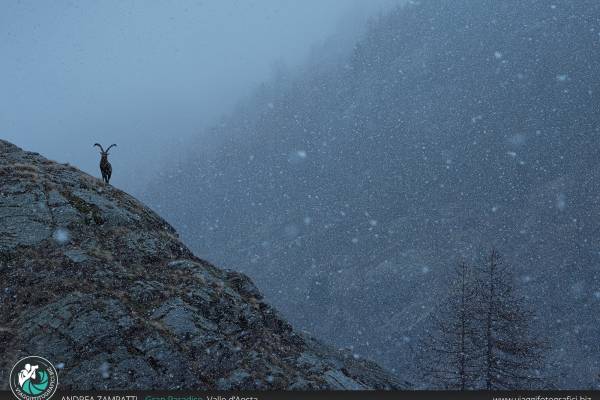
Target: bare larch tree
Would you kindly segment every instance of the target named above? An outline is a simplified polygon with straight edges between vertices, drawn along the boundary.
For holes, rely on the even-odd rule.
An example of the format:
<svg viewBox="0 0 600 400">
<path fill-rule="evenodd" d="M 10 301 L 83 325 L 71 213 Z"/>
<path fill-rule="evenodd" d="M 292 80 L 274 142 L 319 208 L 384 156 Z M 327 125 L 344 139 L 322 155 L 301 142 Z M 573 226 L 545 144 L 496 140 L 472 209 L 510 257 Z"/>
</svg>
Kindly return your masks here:
<svg viewBox="0 0 600 400">
<path fill-rule="evenodd" d="M 455 390 L 462 390 L 475 389 L 479 370 L 477 344 L 477 336 L 478 332 L 475 318 L 476 304 L 473 268 L 464 263 L 459 263 L 454 272 L 454 278 L 439 313 L 433 317 L 433 326 L 424 343 L 428 355 L 423 361 L 423 370 L 426 380 L 436 388 Z"/>
<path fill-rule="evenodd" d="M 496 250 L 492 250 L 486 259 L 479 276 L 477 287 L 477 316 L 482 331 L 480 336 L 483 353 L 482 377 L 484 384 L 483 388 L 489 390 L 530 389 L 539 388 L 544 385 L 544 380 L 541 374 L 547 343 L 533 335 L 530 324 L 533 319 L 533 314 L 525 309 L 524 300 L 514 292 L 513 276 L 508 265 L 503 262 L 501 257 Z"/>
<path fill-rule="evenodd" d="M 485 389 L 490 390 L 531 389 L 548 388 L 550 383 L 541 375 L 547 343 L 533 335 L 531 324 L 535 316 L 525 308 L 525 300 L 516 293 L 512 273 L 509 266 L 504 263 L 496 250 L 492 250 L 480 267 L 469 267 L 463 263 L 459 264 L 449 290 L 448 296 L 441 302 L 432 318 L 432 329 L 422 342 L 423 346 L 419 360 L 421 370 L 427 383 L 436 388 L 455 390 Z"/>
</svg>

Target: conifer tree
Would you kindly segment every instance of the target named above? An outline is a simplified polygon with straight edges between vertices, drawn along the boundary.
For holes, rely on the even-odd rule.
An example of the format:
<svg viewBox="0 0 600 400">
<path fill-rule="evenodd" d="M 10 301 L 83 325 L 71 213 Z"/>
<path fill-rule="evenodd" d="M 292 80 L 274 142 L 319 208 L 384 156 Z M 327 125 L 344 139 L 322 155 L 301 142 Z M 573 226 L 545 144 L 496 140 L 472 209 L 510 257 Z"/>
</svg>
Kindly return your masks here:
<svg viewBox="0 0 600 400">
<path fill-rule="evenodd" d="M 459 390 L 482 389 L 492 390 L 527 389 L 542 388 L 546 383 L 541 374 L 547 343 L 534 335 L 531 326 L 534 315 L 526 309 L 525 301 L 515 290 L 512 272 L 496 250 L 492 250 L 480 267 L 474 268 L 462 263 L 455 269 L 455 276 L 450 285 L 448 294 L 433 317 L 433 326 L 423 343 L 421 368 L 428 383 L 437 388 Z"/>
<path fill-rule="evenodd" d="M 476 313 L 480 328 L 479 339 L 481 344 L 482 356 L 481 377 L 483 381 L 483 388 L 489 390 L 514 389 L 528 389 L 540 387 L 543 383 L 540 372 L 543 365 L 544 353 L 547 348 L 546 342 L 535 337 L 532 333 L 530 324 L 533 319 L 533 314 L 527 311 L 523 299 L 515 293 L 513 279 L 509 266 L 505 264 L 497 251 L 493 248 L 478 275 L 477 294 L 477 309 Z"/>
<path fill-rule="evenodd" d="M 477 376 L 477 359 L 476 340 L 477 328 L 475 324 L 475 299 L 476 293 L 474 286 L 472 268 L 461 262 L 455 269 L 455 275 L 441 310 L 441 315 L 434 316 L 433 328 L 425 342 L 428 356 L 424 360 L 424 370 L 426 379 L 434 386 L 442 389 L 465 390 L 474 388 Z"/>
</svg>

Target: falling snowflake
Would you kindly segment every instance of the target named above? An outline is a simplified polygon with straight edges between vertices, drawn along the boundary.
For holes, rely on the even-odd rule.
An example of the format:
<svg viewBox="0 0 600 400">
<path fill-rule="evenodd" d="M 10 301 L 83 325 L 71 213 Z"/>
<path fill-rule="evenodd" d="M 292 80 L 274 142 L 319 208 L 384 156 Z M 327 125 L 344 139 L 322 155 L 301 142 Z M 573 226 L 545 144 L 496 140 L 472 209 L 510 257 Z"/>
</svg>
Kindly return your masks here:
<svg viewBox="0 0 600 400">
<path fill-rule="evenodd" d="M 292 164 L 298 164 L 305 160 L 307 157 L 307 152 L 304 150 L 299 150 L 292 152 L 288 157 L 288 161 Z"/>
<path fill-rule="evenodd" d="M 556 206 L 560 211 L 564 211 L 566 207 L 566 198 L 565 194 L 561 193 L 557 196 L 556 205 Z"/>
<path fill-rule="evenodd" d="M 102 378 L 106 379 L 110 378 L 110 371 L 109 373 L 110 368 L 109 364 L 107 362 L 103 362 L 100 366 L 99 368 Z"/>
<path fill-rule="evenodd" d="M 53 236 L 54 240 L 60 244 L 65 244 L 69 242 L 70 240 L 70 233 L 67 229 L 63 228 L 58 228 L 53 234 Z"/>
</svg>

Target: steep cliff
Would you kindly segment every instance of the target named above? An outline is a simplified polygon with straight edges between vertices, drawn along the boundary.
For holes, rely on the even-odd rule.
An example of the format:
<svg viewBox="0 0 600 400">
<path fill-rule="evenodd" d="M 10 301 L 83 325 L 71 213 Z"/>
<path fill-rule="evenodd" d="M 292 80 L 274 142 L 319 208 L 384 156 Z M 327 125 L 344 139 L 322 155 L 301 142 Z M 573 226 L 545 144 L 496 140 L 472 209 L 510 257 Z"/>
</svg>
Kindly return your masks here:
<svg viewBox="0 0 600 400">
<path fill-rule="evenodd" d="M 24 151 L 9 143 L 0 140 L 0 348 L 0 382 L 5 386 L 11 366 L 22 356 L 37 355 L 51 360 L 58 369 L 61 386 L 80 389 L 167 388 L 276 389 L 398 389 L 402 385 L 373 363 L 331 349 L 296 331 L 267 304 L 251 281 L 245 275 L 220 269 L 196 257 L 180 242 L 174 229 L 151 210 L 127 194 L 69 166 L 49 161 L 38 154 Z"/>
</svg>

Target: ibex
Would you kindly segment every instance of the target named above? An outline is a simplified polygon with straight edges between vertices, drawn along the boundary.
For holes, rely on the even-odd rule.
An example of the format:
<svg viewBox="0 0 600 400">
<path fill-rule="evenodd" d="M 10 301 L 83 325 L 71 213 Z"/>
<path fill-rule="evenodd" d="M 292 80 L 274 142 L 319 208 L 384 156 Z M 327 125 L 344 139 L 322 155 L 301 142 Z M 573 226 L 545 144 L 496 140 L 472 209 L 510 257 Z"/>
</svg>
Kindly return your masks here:
<svg viewBox="0 0 600 400">
<path fill-rule="evenodd" d="M 101 154 L 100 167 L 102 178 L 106 184 L 110 184 L 109 183 L 112 173 L 112 167 L 108 159 L 109 151 L 112 147 L 116 147 L 118 145 L 113 144 L 106 149 L 106 152 L 103 148 L 98 142 L 93 145 L 100 148 Z"/>
</svg>

